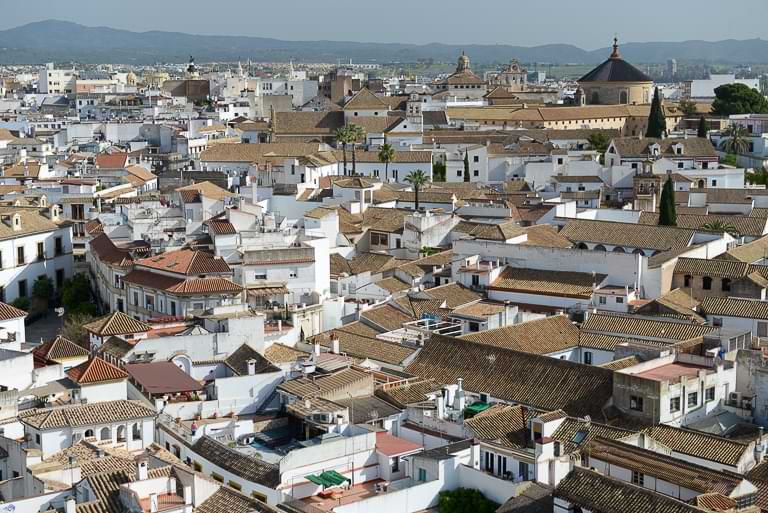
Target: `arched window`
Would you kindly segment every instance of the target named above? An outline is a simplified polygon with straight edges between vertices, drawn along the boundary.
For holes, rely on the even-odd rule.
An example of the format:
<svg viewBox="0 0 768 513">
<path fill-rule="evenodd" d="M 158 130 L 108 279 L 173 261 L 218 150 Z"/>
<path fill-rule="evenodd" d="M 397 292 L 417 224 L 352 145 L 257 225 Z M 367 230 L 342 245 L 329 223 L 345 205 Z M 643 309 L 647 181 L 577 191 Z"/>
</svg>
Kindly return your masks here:
<svg viewBox="0 0 768 513">
<path fill-rule="evenodd" d="M 643 250 L 638 248 L 633 251 L 633 254 L 638 255 L 644 255 L 644 254 Z"/>
<path fill-rule="evenodd" d="M 594 247 L 594 251 L 601 251 L 605 252 L 606 250 L 606 248 L 601 244 L 599 244 Z"/>
<path fill-rule="evenodd" d="M 620 104 L 627 104 L 629 103 L 628 98 L 628 92 L 626 91 L 621 91 L 620 96 Z"/>
<path fill-rule="evenodd" d="M 600 103 L 600 99 L 599 94 L 596 90 L 592 94 L 591 99 L 591 103 L 594 104 L 598 104 Z"/>
<path fill-rule="evenodd" d="M 692 277 L 691 275 L 685 275 L 684 278 L 684 287 L 688 288 L 691 287 Z"/>
<path fill-rule="evenodd" d="M 126 430 L 125 426 L 122 425 L 117 427 L 117 441 L 120 442 L 125 442 L 126 440 Z"/>
<path fill-rule="evenodd" d="M 726 292 L 730 292 L 731 290 L 731 280 L 727 278 L 723 278 L 721 282 L 721 287 L 722 291 Z"/>
<path fill-rule="evenodd" d="M 625 251 L 623 247 L 617 246 L 612 250 L 615 253 L 625 253 Z"/>
<path fill-rule="evenodd" d="M 109 427 L 105 427 L 101 429 L 99 439 L 102 440 L 111 440 L 111 431 Z"/>
<path fill-rule="evenodd" d="M 704 277 L 703 280 L 703 289 L 706 290 L 711 290 L 712 286 L 712 278 L 710 277 Z"/>
<path fill-rule="evenodd" d="M 585 243 L 581 242 L 582 243 L 578 243 L 576 247 L 578 248 L 576 249 L 580 249 L 584 250 L 588 249 L 588 247 Z"/>
<path fill-rule="evenodd" d="M 702 189 L 706 187 L 706 181 L 703 179 L 699 179 L 697 187 L 701 189 Z"/>
<path fill-rule="evenodd" d="M 141 431 L 140 426 L 138 423 L 134 423 L 132 427 L 132 440 L 140 440 L 141 438 Z"/>
<path fill-rule="evenodd" d="M 94 437 L 95 435 L 94 430 L 92 429 L 87 429 L 84 433 L 84 437 L 88 438 L 90 437 Z"/>
</svg>

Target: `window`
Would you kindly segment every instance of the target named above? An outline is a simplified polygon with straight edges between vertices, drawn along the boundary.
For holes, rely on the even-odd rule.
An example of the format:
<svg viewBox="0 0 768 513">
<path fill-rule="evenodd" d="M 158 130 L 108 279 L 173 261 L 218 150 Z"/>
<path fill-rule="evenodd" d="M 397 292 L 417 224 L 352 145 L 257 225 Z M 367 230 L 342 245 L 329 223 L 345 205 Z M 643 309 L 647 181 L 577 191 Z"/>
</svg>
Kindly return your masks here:
<svg viewBox="0 0 768 513">
<path fill-rule="evenodd" d="M 616 297 L 616 303 L 619 304 L 623 304 L 624 300 L 624 298 L 622 297 Z"/>
<path fill-rule="evenodd" d="M 681 401 L 679 395 L 678 397 L 674 397 L 670 399 L 670 412 L 676 412 L 680 411 Z"/>
<path fill-rule="evenodd" d="M 768 322 L 762 322 L 758 321 L 757 326 L 757 336 L 760 337 L 768 337 Z"/>
<path fill-rule="evenodd" d="M 473 176 L 478 177 L 479 175 L 479 170 L 474 170 L 473 172 Z"/>
<path fill-rule="evenodd" d="M 593 361 L 593 353 L 589 351 L 585 351 L 583 359 L 584 361 L 583 363 L 588 365 L 592 365 Z"/>
<path fill-rule="evenodd" d="M 710 387 L 705 390 L 705 399 L 707 402 L 715 400 L 715 387 Z"/>
<path fill-rule="evenodd" d="M 25 247 L 21 246 L 17 248 L 17 265 L 24 265 L 25 261 L 25 253 L 24 248 Z"/>
<path fill-rule="evenodd" d="M 65 279 L 65 270 L 63 269 L 56 269 L 55 274 L 55 285 L 57 289 L 61 289 L 64 283 Z"/>
<path fill-rule="evenodd" d="M 634 484 L 640 486 L 644 486 L 644 475 L 641 473 L 637 471 L 632 471 L 632 476 L 631 480 L 632 484 Z"/>
<path fill-rule="evenodd" d="M 254 491 L 251 494 L 252 497 L 260 501 L 265 502 L 267 501 L 267 496 L 258 492 Z"/>
<path fill-rule="evenodd" d="M 697 392 L 693 392 L 688 394 L 687 399 L 687 406 L 690 407 L 694 407 L 697 405 L 698 401 L 698 394 Z"/>
<path fill-rule="evenodd" d="M 717 185 L 717 180 L 713 179 L 712 182 L 712 187 L 716 187 Z"/>
<path fill-rule="evenodd" d="M 193 309 L 196 310 L 203 310 L 204 308 L 204 303 L 200 302 L 197 302 L 193 303 Z"/>
<path fill-rule="evenodd" d="M 43 242 L 38 242 L 37 245 L 37 256 L 38 260 L 44 260 L 45 258 L 45 246 Z"/>
<path fill-rule="evenodd" d="M 132 304 L 135 306 L 138 306 L 139 304 L 139 295 L 138 291 L 133 291 L 133 300 Z"/>
<path fill-rule="evenodd" d="M 149 295 L 145 295 L 145 308 L 149 310 L 154 310 L 154 296 Z"/>
<path fill-rule="evenodd" d="M 176 302 L 174 301 L 169 301 L 169 305 L 170 313 L 171 316 L 176 316 Z"/>
<path fill-rule="evenodd" d="M 19 280 L 18 285 L 18 296 L 21 297 L 27 297 L 28 293 L 27 282 L 26 278 L 22 280 Z"/>
<path fill-rule="evenodd" d="M 684 163 L 682 162 L 678 162 L 677 164 L 677 168 L 680 169 L 684 169 Z"/>
<path fill-rule="evenodd" d="M 59 256 L 63 254 L 63 241 L 61 237 L 56 237 L 55 240 L 55 256 Z"/>
<path fill-rule="evenodd" d="M 238 491 L 240 491 L 242 490 L 242 486 L 238 483 L 234 481 L 230 480 L 228 483 L 229 486 L 234 489 Z"/>
<path fill-rule="evenodd" d="M 266 280 L 267 278 L 267 271 L 265 270 L 258 270 L 254 272 L 254 280 Z"/>
<path fill-rule="evenodd" d="M 691 275 L 685 275 L 684 278 L 684 287 L 688 288 L 691 287 L 691 283 L 692 277 Z"/>
<path fill-rule="evenodd" d="M 371 245 L 378 246 L 389 246 L 388 234 L 385 234 L 372 232 L 370 236 L 371 238 Z"/>
<path fill-rule="evenodd" d="M 479 155 L 478 157 L 477 155 L 473 157 L 473 162 L 478 163 L 479 161 Z"/>
<path fill-rule="evenodd" d="M 714 317 L 712 321 L 713 326 L 716 327 L 722 327 L 722 318 L 720 318 Z"/>
<path fill-rule="evenodd" d="M 473 274 L 471 277 L 471 283 L 473 287 L 478 287 L 480 284 L 480 279 L 479 275 Z"/>
<path fill-rule="evenodd" d="M 730 292 L 731 290 L 731 280 L 727 278 L 723 278 L 721 282 L 721 287 L 722 291 L 726 292 Z"/>
<path fill-rule="evenodd" d="M 462 170 L 458 170 L 457 172 L 457 176 L 460 177 L 463 175 L 463 171 Z"/>
<path fill-rule="evenodd" d="M 224 480 L 223 476 L 220 475 L 214 472 L 211 475 L 212 478 L 217 481 L 223 484 Z"/>
<path fill-rule="evenodd" d="M 712 286 L 712 278 L 710 277 L 704 277 L 702 281 L 703 283 L 703 289 L 706 290 L 711 290 Z"/>
<path fill-rule="evenodd" d="M 399 472 L 399 461 L 400 461 L 399 457 L 393 457 L 391 461 L 391 473 L 395 473 Z"/>
<path fill-rule="evenodd" d="M 605 296 L 599 296 L 599 304 L 604 305 L 606 304 L 606 300 L 607 301 Z"/>
<path fill-rule="evenodd" d="M 426 482 L 427 478 L 427 476 L 426 469 L 422 468 L 418 468 L 418 481 L 422 482 Z"/>
<path fill-rule="evenodd" d="M 630 409 L 642 412 L 643 410 L 643 398 L 639 396 L 630 396 Z"/>
<path fill-rule="evenodd" d="M 529 467 L 528 463 L 523 462 L 519 462 L 519 477 L 520 477 L 527 480 L 529 473 Z"/>
<path fill-rule="evenodd" d="M 480 329 L 480 324 L 477 322 L 470 322 L 469 325 L 469 331 L 472 332 L 478 332 Z"/>
</svg>

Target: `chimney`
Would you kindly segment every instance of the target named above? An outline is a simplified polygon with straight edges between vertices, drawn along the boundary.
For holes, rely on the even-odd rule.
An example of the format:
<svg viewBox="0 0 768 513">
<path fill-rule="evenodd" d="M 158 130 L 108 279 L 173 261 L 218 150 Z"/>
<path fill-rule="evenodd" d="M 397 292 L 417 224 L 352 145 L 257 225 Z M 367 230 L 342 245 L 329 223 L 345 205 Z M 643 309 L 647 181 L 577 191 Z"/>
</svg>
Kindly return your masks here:
<svg viewBox="0 0 768 513">
<path fill-rule="evenodd" d="M 331 336 L 332 353 L 336 354 L 340 354 L 340 345 L 339 341 L 338 336 L 336 333 L 332 333 Z"/>
<path fill-rule="evenodd" d="M 65 513 L 76 513 L 76 501 L 74 497 L 68 497 L 65 501 Z"/>
<path fill-rule="evenodd" d="M 320 343 L 316 340 L 315 339 L 314 346 L 314 353 L 317 357 L 318 356 L 321 354 L 321 348 Z"/>
<path fill-rule="evenodd" d="M 148 460 L 145 458 L 141 458 L 137 460 L 136 477 L 136 481 L 143 481 L 148 479 Z"/>
<path fill-rule="evenodd" d="M 454 409 L 458 411 L 463 411 L 466 402 L 465 393 L 463 389 L 463 378 L 457 378 L 457 388 L 454 399 Z"/>
<path fill-rule="evenodd" d="M 248 375 L 255 375 L 256 373 L 256 363 L 257 363 L 255 359 L 251 359 L 247 361 L 247 365 Z"/>
</svg>

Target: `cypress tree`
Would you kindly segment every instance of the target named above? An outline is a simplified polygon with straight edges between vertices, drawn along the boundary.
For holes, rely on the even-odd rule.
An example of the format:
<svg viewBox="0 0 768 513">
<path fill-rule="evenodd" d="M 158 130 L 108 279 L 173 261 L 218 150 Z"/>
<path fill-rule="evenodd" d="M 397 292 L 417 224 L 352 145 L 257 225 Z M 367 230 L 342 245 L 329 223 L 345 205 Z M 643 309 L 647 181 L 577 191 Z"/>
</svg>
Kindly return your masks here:
<svg viewBox="0 0 768 513">
<path fill-rule="evenodd" d="M 646 135 L 646 137 L 653 138 L 662 138 L 666 130 L 666 123 L 661 100 L 659 90 L 660 89 L 656 88 L 650 110 Z"/>
<path fill-rule="evenodd" d="M 674 186 L 670 175 L 668 176 L 663 188 L 659 203 L 660 211 L 659 221 L 658 224 L 664 226 L 676 226 L 676 211 Z"/>
<path fill-rule="evenodd" d="M 464 163 L 464 173 L 463 178 L 464 182 L 469 182 L 471 181 L 470 176 L 469 163 L 468 156 L 468 152 L 469 151 L 465 152 Z"/>
<path fill-rule="evenodd" d="M 704 116 L 702 115 L 699 120 L 697 135 L 700 138 L 707 138 L 708 134 L 708 129 L 706 120 Z"/>
</svg>

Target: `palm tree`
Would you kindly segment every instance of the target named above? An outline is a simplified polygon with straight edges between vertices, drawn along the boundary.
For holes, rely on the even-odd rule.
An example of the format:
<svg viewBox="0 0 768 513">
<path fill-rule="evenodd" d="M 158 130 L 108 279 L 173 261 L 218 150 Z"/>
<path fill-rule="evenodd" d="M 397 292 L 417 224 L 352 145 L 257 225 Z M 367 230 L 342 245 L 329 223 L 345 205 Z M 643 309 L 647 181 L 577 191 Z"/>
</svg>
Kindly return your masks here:
<svg viewBox="0 0 768 513">
<path fill-rule="evenodd" d="M 353 175 L 356 175 L 356 149 L 358 142 L 365 139 L 365 133 L 363 129 L 359 125 L 351 124 L 348 126 L 350 133 L 350 141 L 352 145 L 352 157 Z"/>
<path fill-rule="evenodd" d="M 711 221 L 701 226 L 701 229 L 707 231 L 712 232 L 723 233 L 727 233 L 735 237 L 739 237 L 739 232 L 733 225 L 721 220 L 714 220 L 716 221 Z"/>
<path fill-rule="evenodd" d="M 408 183 L 413 187 L 415 195 L 415 210 L 418 211 L 419 209 L 419 193 L 421 189 L 425 184 L 429 182 L 428 176 L 421 170 L 417 169 L 408 174 L 404 179 Z"/>
<path fill-rule="evenodd" d="M 747 140 L 748 134 L 746 128 L 735 124 L 727 127 L 723 132 L 723 134 L 726 138 L 721 147 L 728 153 L 737 155 L 746 152 L 748 148 L 748 144 Z"/>
<path fill-rule="evenodd" d="M 379 161 L 385 165 L 385 180 L 388 179 L 388 166 L 391 161 L 395 159 L 395 152 L 392 146 L 385 142 L 380 148 L 378 153 L 378 157 Z"/>
<path fill-rule="evenodd" d="M 338 143 L 342 143 L 343 157 L 343 175 L 346 176 L 347 174 L 347 146 L 351 140 L 351 133 L 348 126 L 336 128 L 335 137 Z"/>
</svg>

